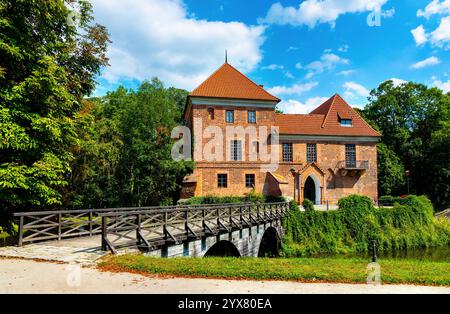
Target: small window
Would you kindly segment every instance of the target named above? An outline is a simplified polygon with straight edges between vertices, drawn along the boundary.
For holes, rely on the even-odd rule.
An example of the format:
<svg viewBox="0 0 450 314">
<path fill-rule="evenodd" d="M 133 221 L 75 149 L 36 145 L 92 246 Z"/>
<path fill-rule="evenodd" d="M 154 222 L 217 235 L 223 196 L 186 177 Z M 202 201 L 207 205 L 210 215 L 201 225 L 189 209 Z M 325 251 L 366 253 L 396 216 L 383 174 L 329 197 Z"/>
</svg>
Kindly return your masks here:
<svg viewBox="0 0 450 314">
<path fill-rule="evenodd" d="M 227 174 L 218 174 L 217 179 L 218 177 L 218 187 L 221 188 L 227 188 Z"/>
<path fill-rule="evenodd" d="M 248 123 L 256 123 L 256 111 L 248 111 Z"/>
<path fill-rule="evenodd" d="M 254 151 L 259 154 L 260 148 L 259 141 L 255 141 L 253 145 L 254 145 Z"/>
<path fill-rule="evenodd" d="M 245 180 L 246 188 L 254 188 L 255 186 L 255 175 L 253 174 L 246 174 L 245 176 Z"/>
<path fill-rule="evenodd" d="M 214 114 L 214 108 L 208 108 L 208 110 L 209 116 L 211 120 L 214 120 L 215 115 Z"/>
<path fill-rule="evenodd" d="M 307 163 L 316 163 L 317 161 L 317 145 L 315 144 L 309 144 L 308 142 L 307 147 Z"/>
<path fill-rule="evenodd" d="M 232 110 L 226 110 L 226 122 L 229 123 L 234 123 L 234 111 Z"/>
<path fill-rule="evenodd" d="M 230 159 L 233 161 L 241 161 L 242 159 L 242 141 L 238 140 L 232 140 L 230 144 L 230 152 L 231 154 Z"/>
<path fill-rule="evenodd" d="M 350 119 L 340 119 L 340 122 L 341 126 L 348 127 L 352 127 L 352 120 Z"/>
<path fill-rule="evenodd" d="M 292 143 L 283 143 L 282 146 L 282 156 L 283 162 L 292 162 L 293 160 L 293 154 Z"/>
<path fill-rule="evenodd" d="M 347 168 L 356 168 L 356 145 L 354 144 L 347 144 L 346 143 L 345 148 L 346 167 Z"/>
</svg>

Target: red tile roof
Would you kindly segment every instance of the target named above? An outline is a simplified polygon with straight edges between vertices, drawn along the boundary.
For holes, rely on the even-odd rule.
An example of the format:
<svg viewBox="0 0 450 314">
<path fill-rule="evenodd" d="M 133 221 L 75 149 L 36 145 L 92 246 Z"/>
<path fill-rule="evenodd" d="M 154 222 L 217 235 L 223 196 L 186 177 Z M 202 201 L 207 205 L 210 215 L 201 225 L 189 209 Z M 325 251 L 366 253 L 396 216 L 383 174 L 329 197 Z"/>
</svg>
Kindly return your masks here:
<svg viewBox="0 0 450 314">
<path fill-rule="evenodd" d="M 225 98 L 274 101 L 279 102 L 280 100 L 276 97 L 270 94 L 261 87 L 252 81 L 228 63 L 225 63 L 207 79 L 200 85 L 190 93 L 190 96 L 201 97 Z"/>
<path fill-rule="evenodd" d="M 297 135 L 317 135 L 358 136 L 379 137 L 382 135 L 373 129 L 354 109 L 352 109 L 340 95 L 336 94 L 310 113 L 306 115 L 282 114 L 276 114 L 275 122 L 279 129 L 280 134 Z M 344 127 L 340 125 L 339 119 L 352 119 L 352 127 Z"/>
</svg>

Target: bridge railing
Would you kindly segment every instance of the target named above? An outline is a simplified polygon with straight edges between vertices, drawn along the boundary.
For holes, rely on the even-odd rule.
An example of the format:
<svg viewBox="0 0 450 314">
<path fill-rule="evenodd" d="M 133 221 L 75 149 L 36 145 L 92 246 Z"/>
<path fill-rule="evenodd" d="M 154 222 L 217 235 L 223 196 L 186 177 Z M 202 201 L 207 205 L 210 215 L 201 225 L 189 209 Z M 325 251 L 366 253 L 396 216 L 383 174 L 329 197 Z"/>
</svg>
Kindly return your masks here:
<svg viewBox="0 0 450 314">
<path fill-rule="evenodd" d="M 219 234 L 277 220 L 286 215 L 289 209 L 289 203 L 273 203 L 255 204 L 244 203 L 238 204 L 207 205 L 202 207 L 189 207 L 167 208 L 159 210 L 141 210 L 121 212 L 100 213 L 102 221 L 102 250 L 116 253 L 118 248 L 136 246 L 147 250 L 151 250 L 166 244 L 173 244 L 190 239 L 200 239 L 201 237 Z"/>
<path fill-rule="evenodd" d="M 124 213 L 139 210 L 153 211 L 186 208 L 195 208 L 224 206 L 222 204 L 214 204 L 210 205 L 186 205 L 170 206 L 134 207 L 114 208 L 94 209 L 64 210 L 24 212 L 13 213 L 18 220 L 18 245 L 21 246 L 27 243 L 54 240 L 61 240 L 67 238 L 98 235 L 102 233 L 102 222 L 100 214 L 114 213 L 119 212 Z"/>
</svg>

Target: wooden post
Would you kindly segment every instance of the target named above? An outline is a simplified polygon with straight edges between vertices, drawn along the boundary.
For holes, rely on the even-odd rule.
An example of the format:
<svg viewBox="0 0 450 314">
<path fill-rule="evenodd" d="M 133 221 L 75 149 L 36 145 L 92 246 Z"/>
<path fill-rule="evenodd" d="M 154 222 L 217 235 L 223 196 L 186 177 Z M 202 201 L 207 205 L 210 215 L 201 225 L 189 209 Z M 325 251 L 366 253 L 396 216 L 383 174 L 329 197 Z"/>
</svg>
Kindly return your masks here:
<svg viewBox="0 0 450 314">
<path fill-rule="evenodd" d="M 202 223 L 203 231 L 205 234 L 207 230 L 206 229 L 205 213 L 205 209 L 202 209 Z"/>
<path fill-rule="evenodd" d="M 217 230 L 220 230 L 220 212 L 219 208 L 216 209 L 217 221 Z"/>
<path fill-rule="evenodd" d="M 62 227 L 61 223 L 62 225 L 62 215 L 60 212 L 58 215 L 58 240 L 61 240 Z"/>
<path fill-rule="evenodd" d="M 167 231 L 167 221 L 168 217 L 167 215 L 167 211 L 165 211 L 164 214 L 164 223 L 163 227 L 165 240 L 167 240 L 168 236 Z"/>
<path fill-rule="evenodd" d="M 19 229 L 19 235 L 18 246 L 22 246 L 23 244 L 23 235 L 24 229 L 23 231 L 24 220 L 24 216 L 20 216 Z"/>
<path fill-rule="evenodd" d="M 102 243 L 101 248 L 102 246 L 102 251 L 107 251 L 107 245 L 106 241 L 107 237 L 107 217 L 102 216 Z"/>
<path fill-rule="evenodd" d="M 185 226 L 186 236 L 189 236 L 188 225 L 189 222 L 188 217 L 189 219 L 188 213 L 188 209 L 186 209 L 185 212 Z"/>
<path fill-rule="evenodd" d="M 89 232 L 90 236 L 92 236 L 93 228 L 93 214 L 91 210 L 89 213 Z"/>
<path fill-rule="evenodd" d="M 136 236 L 137 244 L 140 245 L 141 243 L 140 233 L 141 229 L 141 219 L 140 214 L 137 214 L 135 223 L 136 225 Z"/>
</svg>

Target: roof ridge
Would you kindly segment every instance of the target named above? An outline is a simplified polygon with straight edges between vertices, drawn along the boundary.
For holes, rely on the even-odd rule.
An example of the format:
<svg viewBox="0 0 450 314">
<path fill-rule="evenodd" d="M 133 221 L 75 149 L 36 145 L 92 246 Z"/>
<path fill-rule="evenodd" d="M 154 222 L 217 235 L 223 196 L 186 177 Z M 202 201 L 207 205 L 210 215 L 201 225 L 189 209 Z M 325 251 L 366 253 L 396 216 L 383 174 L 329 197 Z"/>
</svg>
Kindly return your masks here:
<svg viewBox="0 0 450 314">
<path fill-rule="evenodd" d="M 229 63 L 224 63 L 211 74 L 199 85 L 193 90 L 188 94 L 190 95 L 192 94 L 201 87 L 212 77 L 221 69 L 226 65 Z"/>
<path fill-rule="evenodd" d="M 326 113 L 323 121 L 321 127 L 324 128 L 326 122 L 333 106 L 335 103 L 335 99 L 336 101 L 337 96 L 340 96 L 337 93 L 333 95 L 329 100 L 331 100 L 331 103 L 329 107 L 328 108 L 327 113 Z"/>
<path fill-rule="evenodd" d="M 280 102 L 281 100 L 273 95 L 263 88 L 263 86 L 258 84 L 229 63 L 224 63 L 205 80 L 190 93 L 189 96 L 227 98 L 244 99 L 248 99 Z"/>
<path fill-rule="evenodd" d="M 322 125 L 322 128 L 325 127 L 325 124 L 332 109 L 335 104 L 335 101 L 338 96 L 343 102 L 343 103 L 349 107 L 352 113 L 356 114 L 356 115 L 363 123 L 364 124 L 375 132 L 379 134 L 381 137 L 381 133 L 377 131 L 371 126 L 365 120 L 358 112 L 349 105 L 345 99 L 341 97 L 337 92 L 332 98 L 333 98 L 332 102 L 326 115 Z"/>
<path fill-rule="evenodd" d="M 228 63 L 224 63 L 229 66 L 233 69 L 240 75 L 245 79 L 252 83 L 253 84 L 259 89 L 268 95 L 272 97 L 276 97 L 279 101 L 280 99 L 271 94 L 267 91 L 260 85 L 255 82 L 241 72 L 236 68 L 230 64 Z"/>
</svg>

